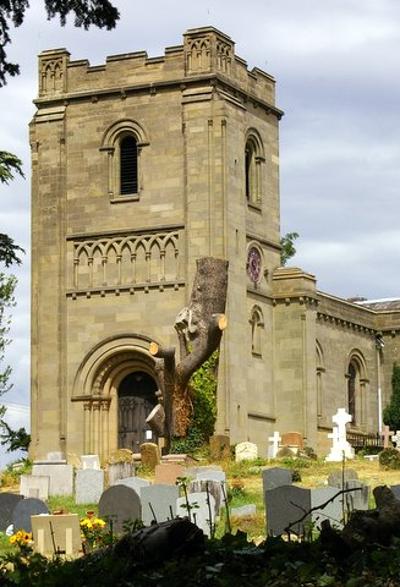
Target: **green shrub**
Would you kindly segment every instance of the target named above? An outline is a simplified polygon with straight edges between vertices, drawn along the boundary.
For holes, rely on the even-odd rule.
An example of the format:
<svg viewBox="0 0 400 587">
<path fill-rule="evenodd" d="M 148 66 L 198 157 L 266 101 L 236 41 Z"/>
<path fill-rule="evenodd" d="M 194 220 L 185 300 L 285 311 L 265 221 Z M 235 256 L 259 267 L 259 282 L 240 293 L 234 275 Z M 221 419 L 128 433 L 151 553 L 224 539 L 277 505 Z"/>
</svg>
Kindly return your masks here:
<svg viewBox="0 0 400 587">
<path fill-rule="evenodd" d="M 400 366 L 394 363 L 393 367 L 391 384 L 392 382 L 392 393 L 389 405 L 384 409 L 383 414 L 383 422 L 394 430 L 400 429 Z"/>
<path fill-rule="evenodd" d="M 387 469 L 400 469 L 400 452 L 393 448 L 388 448 L 383 450 L 383 451 L 379 453 L 379 464 L 383 467 Z"/>
</svg>

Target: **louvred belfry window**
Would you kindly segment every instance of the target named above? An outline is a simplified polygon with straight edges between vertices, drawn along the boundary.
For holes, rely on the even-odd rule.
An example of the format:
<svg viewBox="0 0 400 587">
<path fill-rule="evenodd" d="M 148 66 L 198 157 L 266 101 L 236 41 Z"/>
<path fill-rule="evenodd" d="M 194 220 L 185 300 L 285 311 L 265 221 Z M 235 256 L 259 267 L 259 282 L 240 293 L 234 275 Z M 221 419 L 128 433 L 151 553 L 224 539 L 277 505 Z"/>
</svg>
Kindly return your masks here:
<svg viewBox="0 0 400 587">
<path fill-rule="evenodd" d="M 138 160 L 137 143 L 136 138 L 130 135 L 122 138 L 120 142 L 120 195 L 136 194 L 138 190 L 138 172 L 137 174 Z"/>
</svg>

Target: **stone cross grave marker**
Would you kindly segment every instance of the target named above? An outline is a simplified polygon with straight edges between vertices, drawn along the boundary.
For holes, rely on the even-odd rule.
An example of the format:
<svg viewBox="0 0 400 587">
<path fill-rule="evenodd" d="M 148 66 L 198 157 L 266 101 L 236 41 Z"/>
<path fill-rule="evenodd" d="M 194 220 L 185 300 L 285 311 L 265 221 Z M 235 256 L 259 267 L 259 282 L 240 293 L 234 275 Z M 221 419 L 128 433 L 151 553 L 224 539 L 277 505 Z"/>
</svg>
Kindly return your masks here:
<svg viewBox="0 0 400 587">
<path fill-rule="evenodd" d="M 31 517 L 33 539 L 34 543 L 34 550 L 44 555 L 53 555 L 57 552 L 69 556 L 78 554 L 82 549 L 81 533 L 78 514 L 68 514 L 64 515 L 36 515 Z"/>
<path fill-rule="evenodd" d="M 43 514 L 48 514 L 49 510 L 46 504 L 42 500 L 35 498 L 28 498 L 19 501 L 14 509 L 12 517 L 12 523 L 14 528 L 14 532 L 21 530 L 28 532 L 32 532 L 31 520 L 31 516 Z"/>
<path fill-rule="evenodd" d="M 214 523 L 215 502 L 213 497 L 210 493 L 207 498 L 207 493 L 201 492 L 195 493 L 188 494 L 188 499 L 190 511 L 190 516 L 187 508 L 186 497 L 181 497 L 177 499 L 177 517 L 189 517 L 193 523 L 195 523 L 207 536 L 211 536 L 211 527 Z M 208 497 L 210 501 L 210 505 L 208 505 L 207 501 Z"/>
<path fill-rule="evenodd" d="M 133 489 L 124 485 L 114 485 L 103 492 L 99 502 L 99 517 L 107 521 L 109 527 L 112 527 L 114 534 L 121 534 L 125 523 L 142 519 L 141 502 L 138 493 Z"/>
<path fill-rule="evenodd" d="M 76 471 L 75 486 L 75 498 L 76 504 L 91 504 L 98 503 L 104 490 L 104 471 L 91 468 L 84 469 Z"/>
<path fill-rule="evenodd" d="M 343 453 L 346 458 L 350 459 L 354 459 L 354 451 L 350 444 L 346 439 L 346 424 L 352 421 L 352 416 L 346 412 L 345 408 L 339 408 L 334 416 L 332 416 L 333 425 L 333 433 L 328 434 L 328 438 L 332 439 L 332 446 L 330 452 L 325 460 L 333 462 L 340 462 L 343 458 Z"/>
<path fill-rule="evenodd" d="M 276 458 L 279 449 L 279 445 L 281 440 L 281 438 L 278 431 L 274 431 L 273 436 L 268 438 L 268 440 L 270 444 L 268 448 L 268 458 L 272 458 L 272 459 Z"/>
<path fill-rule="evenodd" d="M 394 442 L 396 446 L 396 448 L 400 448 L 400 431 L 398 430 L 396 430 L 396 434 L 393 434 L 391 437 L 392 442 Z"/>
<path fill-rule="evenodd" d="M 176 510 L 177 500 L 179 496 L 179 489 L 177 486 L 169 485 L 151 485 L 147 486 L 143 486 L 140 490 L 140 497 L 142 508 L 142 520 L 145 526 L 150 526 L 155 518 L 158 523 L 163 522 L 169 519 L 173 519 L 176 515 Z"/>
</svg>

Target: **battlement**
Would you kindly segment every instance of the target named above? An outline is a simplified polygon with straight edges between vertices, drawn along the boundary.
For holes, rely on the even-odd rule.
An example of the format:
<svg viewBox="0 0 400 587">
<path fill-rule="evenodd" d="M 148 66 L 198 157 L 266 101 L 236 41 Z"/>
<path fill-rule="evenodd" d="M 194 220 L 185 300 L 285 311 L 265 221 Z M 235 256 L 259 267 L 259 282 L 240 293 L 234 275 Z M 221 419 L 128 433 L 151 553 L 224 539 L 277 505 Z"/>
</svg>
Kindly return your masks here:
<svg viewBox="0 0 400 587">
<path fill-rule="evenodd" d="M 235 54 L 233 41 L 229 36 L 213 27 L 208 26 L 187 30 L 183 36 L 183 44 L 166 48 L 163 56 L 149 57 L 146 51 L 140 51 L 108 56 L 105 64 L 92 66 L 87 59 L 70 60 L 70 53 L 65 49 L 46 50 L 39 55 L 39 102 L 57 99 L 67 99 L 118 90 L 122 92 L 130 88 L 151 87 L 153 92 L 158 86 L 190 83 L 200 78 L 217 77 L 244 93 L 274 106 L 274 78 L 258 68 L 248 70 L 246 61 Z"/>
</svg>

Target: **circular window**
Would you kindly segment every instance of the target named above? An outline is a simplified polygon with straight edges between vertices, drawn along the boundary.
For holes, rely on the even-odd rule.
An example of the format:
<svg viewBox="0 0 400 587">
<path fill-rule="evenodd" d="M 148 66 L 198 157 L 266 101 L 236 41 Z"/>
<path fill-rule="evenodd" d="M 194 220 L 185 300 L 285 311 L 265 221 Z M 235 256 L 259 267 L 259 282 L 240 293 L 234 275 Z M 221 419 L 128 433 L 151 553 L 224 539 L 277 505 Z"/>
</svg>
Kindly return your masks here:
<svg viewBox="0 0 400 587">
<path fill-rule="evenodd" d="M 257 283 L 260 281 L 262 273 L 262 259 L 261 254 L 258 248 L 253 246 L 248 250 L 247 265 L 247 271 L 248 275 L 253 282 Z"/>
</svg>

